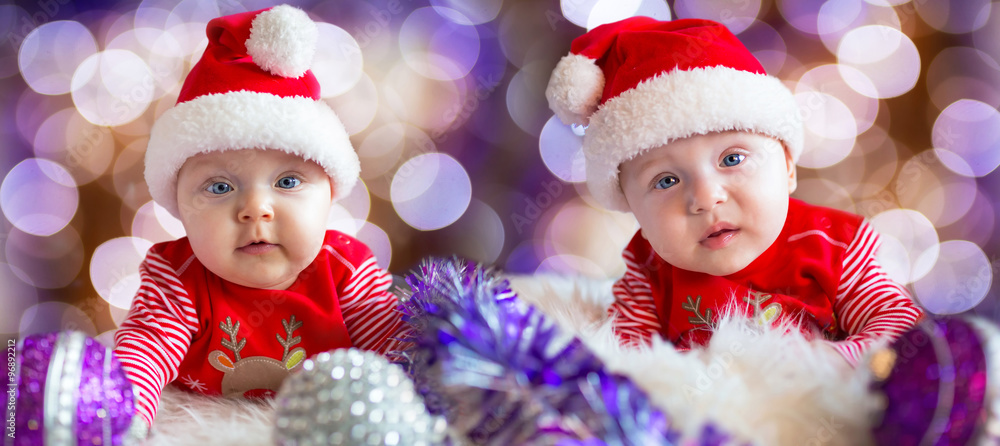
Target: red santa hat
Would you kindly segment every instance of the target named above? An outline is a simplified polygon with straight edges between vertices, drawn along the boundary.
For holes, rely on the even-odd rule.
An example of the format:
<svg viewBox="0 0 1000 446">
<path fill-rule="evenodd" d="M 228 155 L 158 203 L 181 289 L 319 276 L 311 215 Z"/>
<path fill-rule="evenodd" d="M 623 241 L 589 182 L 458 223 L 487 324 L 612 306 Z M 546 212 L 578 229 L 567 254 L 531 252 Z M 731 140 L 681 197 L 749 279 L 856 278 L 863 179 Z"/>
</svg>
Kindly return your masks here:
<svg viewBox="0 0 1000 446">
<path fill-rule="evenodd" d="M 645 17 L 634 17 L 598 27 L 573 40 L 570 54 L 560 60 L 551 76 L 546 93 L 550 107 L 563 122 L 587 125 L 583 145 L 587 168 L 587 185 L 599 202 L 610 209 L 629 211 L 619 183 L 619 165 L 650 149 L 692 135 L 731 130 L 750 131 L 770 136 L 782 141 L 794 160 L 802 153 L 803 131 L 798 107 L 793 95 L 778 79 L 768 76 L 759 62 L 729 30 L 719 23 L 698 19 L 686 19 L 664 22 Z"/>
<path fill-rule="evenodd" d="M 317 27 L 304 11 L 285 4 L 263 10 L 243 13 L 213 19 L 207 24 L 208 45 L 200 61 L 192 68 L 183 85 L 176 105 L 162 114 L 152 128 L 145 161 L 145 177 L 153 199 L 175 216 L 179 216 L 176 198 L 177 173 L 187 159 L 199 153 L 255 148 L 281 150 L 315 162 L 324 168 L 334 185 L 334 200 L 347 196 L 360 174 L 360 163 L 342 123 L 333 111 L 321 100 L 319 83 L 310 70 L 318 36 Z"/>
</svg>

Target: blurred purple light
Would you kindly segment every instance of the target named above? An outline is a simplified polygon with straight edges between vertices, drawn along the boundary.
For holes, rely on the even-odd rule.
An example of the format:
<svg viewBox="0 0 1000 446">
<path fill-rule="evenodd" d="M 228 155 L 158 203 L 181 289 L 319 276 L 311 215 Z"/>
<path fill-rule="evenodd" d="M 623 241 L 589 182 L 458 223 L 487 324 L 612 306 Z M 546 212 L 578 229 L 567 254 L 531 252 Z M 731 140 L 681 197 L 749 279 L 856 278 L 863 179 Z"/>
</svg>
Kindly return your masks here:
<svg viewBox="0 0 1000 446">
<path fill-rule="evenodd" d="M 79 86 L 73 85 L 71 81 L 78 66 L 97 51 L 97 45 L 91 32 L 82 24 L 72 21 L 55 21 L 40 25 L 24 38 L 18 54 L 18 64 L 23 77 L 30 87 L 41 94 L 58 95 L 67 93 Z"/>
<path fill-rule="evenodd" d="M 1000 112 L 992 106 L 975 100 L 962 99 L 950 105 L 939 115 L 933 126 L 932 140 L 935 147 L 947 150 L 957 155 L 965 161 L 964 165 L 951 162 L 946 158 L 941 159 L 948 168 L 959 174 L 980 177 L 990 174 L 1000 165 Z"/>
<path fill-rule="evenodd" d="M 432 8 L 426 7 L 415 10 L 406 18 L 399 31 L 399 45 L 404 59 L 413 70 L 426 77 L 438 80 L 454 80 L 466 76 L 478 60 L 480 49 L 480 41 L 475 26 L 458 11 L 442 7 Z"/>
<path fill-rule="evenodd" d="M 79 196 L 73 177 L 60 165 L 48 160 L 37 158 L 31 158 L 21 162 L 8 172 L 0 187 L 0 209 L 9 221 L 20 230 L 33 235 L 46 236 L 54 234 L 64 228 L 76 213 L 79 203 Z M 44 201 L 38 198 L 45 197 Z"/>
</svg>

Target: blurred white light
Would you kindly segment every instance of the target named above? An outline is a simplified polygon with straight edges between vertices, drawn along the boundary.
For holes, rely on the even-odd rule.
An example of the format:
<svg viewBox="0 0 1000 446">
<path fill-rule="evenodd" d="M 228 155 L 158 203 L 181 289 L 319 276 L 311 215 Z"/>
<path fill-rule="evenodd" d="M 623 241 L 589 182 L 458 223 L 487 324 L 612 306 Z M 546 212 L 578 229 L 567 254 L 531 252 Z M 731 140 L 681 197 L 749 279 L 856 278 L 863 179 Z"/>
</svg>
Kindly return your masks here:
<svg viewBox="0 0 1000 446">
<path fill-rule="evenodd" d="M 934 123 L 932 134 L 932 141 L 935 147 L 954 153 L 957 158 L 944 156 L 940 157 L 943 164 L 955 173 L 967 176 L 983 177 L 994 171 L 1000 164 L 1000 111 L 989 105 L 972 99 L 962 99 L 953 103 L 943 110 Z"/>
<path fill-rule="evenodd" d="M 60 302 L 43 302 L 29 308 L 21 315 L 18 332 L 22 338 L 34 334 L 65 331 L 79 331 L 94 337 L 97 333 L 93 321 L 81 310 L 75 306 Z"/>
<path fill-rule="evenodd" d="M 541 261 L 535 272 L 537 274 L 555 274 L 567 276 L 575 276 L 579 275 L 592 278 L 606 278 L 606 272 L 599 266 L 591 260 L 583 257 L 567 254 L 561 254 L 548 257 Z"/>
<path fill-rule="evenodd" d="M 387 73 L 380 87 L 389 110 L 400 120 L 409 123 L 433 133 L 444 134 L 462 114 L 468 113 L 462 108 L 466 105 L 464 89 L 460 90 L 456 82 L 447 80 L 437 80 L 420 75 L 404 62 L 398 62 Z"/>
<path fill-rule="evenodd" d="M 68 93 L 77 86 L 71 81 L 78 66 L 97 51 L 97 45 L 93 36 L 85 26 L 76 21 L 53 21 L 39 26 L 26 35 L 21 44 L 18 54 L 18 63 L 22 76 L 30 87 L 38 93 L 50 95 L 58 95 Z"/>
<path fill-rule="evenodd" d="M 824 3 L 817 17 L 817 31 L 821 40 L 826 48 L 832 53 L 836 53 L 838 47 L 845 34 L 854 29 L 868 25 L 876 25 L 887 26 L 899 30 L 903 29 L 901 20 L 896 10 L 886 4 L 876 5 L 858 0 L 837 0 Z"/>
<path fill-rule="evenodd" d="M 588 20 L 595 5 L 600 0 L 560 0 L 560 7 L 562 15 L 573 24 L 585 28 L 587 27 Z"/>
<path fill-rule="evenodd" d="M 140 286 L 141 280 L 139 273 L 139 267 L 149 249 L 153 245 L 150 241 L 135 237 L 120 237 L 106 241 L 96 248 L 92 257 L 89 268 L 91 281 L 98 294 L 111 305 L 123 309 L 128 309 L 134 297 Z"/>
<path fill-rule="evenodd" d="M 377 113 L 379 101 L 378 92 L 374 83 L 368 75 L 362 73 L 360 78 L 351 89 L 335 97 L 325 99 L 327 103 L 335 112 L 349 134 L 353 136 L 367 129 Z"/>
<path fill-rule="evenodd" d="M 827 64 L 812 69 L 803 74 L 795 88 L 795 93 L 818 92 L 831 96 L 848 108 L 853 125 L 842 123 L 838 129 L 830 129 L 836 132 L 844 132 L 853 126 L 855 134 L 860 134 L 868 130 L 874 123 L 879 111 L 879 101 L 869 96 L 860 94 L 849 86 L 843 76 L 843 72 L 852 77 L 852 82 L 856 85 L 866 85 L 865 90 L 874 94 L 875 88 L 864 74 L 855 69 L 834 64 Z M 814 131 L 821 134 L 826 130 L 817 129 L 814 122 Z M 815 100 L 825 98 L 805 96 L 806 99 Z M 837 116 L 847 119 L 841 110 Z M 836 109 L 837 105 L 831 104 L 830 107 Z M 830 111 L 838 113 L 835 109 Z"/>
<path fill-rule="evenodd" d="M 568 182 L 580 182 L 586 180 L 586 173 L 584 156 L 582 150 L 582 137 L 576 134 L 571 126 L 563 124 L 558 117 L 554 116 L 548 120 L 543 128 L 539 138 L 539 146 L 541 157 L 549 171 L 561 179 Z"/>
<path fill-rule="evenodd" d="M 848 156 L 853 148 L 857 132 L 857 126 L 852 113 L 840 100 L 830 95 L 813 91 L 794 95 L 803 117 L 805 142 L 803 151 L 797 163 L 801 166 L 811 168 L 822 168 L 831 166 L 838 163 Z"/>
<path fill-rule="evenodd" d="M 480 37 L 474 25 L 458 11 L 442 7 L 428 8 L 415 9 L 406 19 L 399 29 L 399 44 L 403 58 L 412 69 L 421 75 L 435 80 L 453 80 L 466 76 L 478 60 L 480 49 Z"/>
<path fill-rule="evenodd" d="M 339 95 L 353 88 L 361 78 L 363 73 L 363 66 L 362 51 L 356 40 L 346 31 L 339 27 L 328 23 L 318 22 L 319 42 L 323 43 L 317 46 L 315 55 L 311 69 L 320 83 L 323 97 L 331 97 Z"/>
<path fill-rule="evenodd" d="M 137 7 L 135 13 L 134 24 L 135 28 L 142 28 L 147 27 L 151 28 L 166 29 L 168 26 L 168 21 L 175 24 L 179 19 L 172 17 L 172 10 L 177 4 L 176 0 L 143 0 Z"/>
<path fill-rule="evenodd" d="M 391 261 L 392 253 L 392 249 L 390 240 L 386 232 L 379 227 L 367 221 L 358 221 L 360 228 L 357 232 L 356 238 L 370 248 L 380 268 L 384 269 L 388 269 Z"/>
<path fill-rule="evenodd" d="M 591 259 L 591 263 L 600 269 L 600 277 L 614 277 L 624 272 L 621 257 L 621 250 L 633 236 L 638 228 L 637 222 L 631 214 L 612 212 L 590 206 L 579 198 L 573 198 L 556 209 L 552 218 L 544 228 L 545 252 L 547 256 L 566 254 Z M 562 194 L 559 190 L 545 192 L 535 197 L 534 204 L 545 210 L 547 201 L 557 202 Z M 569 191 L 568 186 L 560 190 Z"/>
<path fill-rule="evenodd" d="M 405 147 L 406 137 L 407 132 L 416 128 L 397 122 L 392 122 L 371 130 L 363 139 L 357 150 L 362 167 L 361 176 L 366 179 L 376 178 L 388 172 L 398 161 Z"/>
<path fill-rule="evenodd" d="M 748 28 L 757 19 L 761 9 L 761 0 L 678 0 L 673 4 L 678 18 L 695 18 L 713 20 L 721 23 L 735 34 L 739 34 Z"/>
<path fill-rule="evenodd" d="M 130 122 L 142 115 L 151 103 L 156 89 L 155 79 L 150 68 L 143 59 L 130 51 L 122 50 L 108 50 L 90 56 L 80 64 L 73 76 L 72 83 L 72 95 L 73 101 L 80 113 L 89 121 L 97 125 L 114 126 Z"/>
<path fill-rule="evenodd" d="M 367 186 L 363 180 L 358 180 L 356 184 L 349 195 L 338 201 L 337 204 L 344 207 L 353 217 L 359 220 L 367 220 L 371 205 L 370 195 Z"/>
<path fill-rule="evenodd" d="M 456 22 L 462 24 L 469 24 L 476 25 L 486 23 L 496 19 L 500 11 L 503 4 L 503 0 L 478 0 L 474 1 L 460 0 L 431 0 L 430 4 L 434 6 L 437 11 L 440 7 L 442 17 L 452 20 L 461 20 L 462 17 L 468 23 Z M 461 14 L 461 18 L 449 12 L 448 9 L 457 11 Z"/>
<path fill-rule="evenodd" d="M 173 35 L 160 29 L 148 28 L 130 29 L 115 37 L 104 50 L 121 50 L 133 52 L 148 65 L 157 86 L 153 91 L 153 99 L 160 99 L 169 92 L 178 88 L 185 72 L 185 59 L 187 55 L 180 43 Z"/>
<path fill-rule="evenodd" d="M 988 293 L 993 279 L 992 265 L 980 247 L 971 242 L 963 240 L 951 240 L 940 243 L 940 253 L 937 261 L 927 275 L 913 283 L 917 300 L 930 312 L 936 314 L 957 314 L 971 309 L 980 303 Z"/>
<path fill-rule="evenodd" d="M 857 28 L 845 34 L 837 50 L 838 63 L 852 67 L 863 73 L 875 86 L 876 97 L 881 99 L 899 96 L 911 90 L 919 77 L 921 65 L 918 51 L 910 38 L 897 29 L 882 25 L 870 25 Z M 861 94 L 870 95 L 867 85 L 854 85 L 851 75 L 845 75 L 844 80 Z"/>
<path fill-rule="evenodd" d="M 883 247 L 877 254 L 877 259 L 887 270 L 896 271 L 889 276 L 899 283 L 905 285 L 924 277 L 937 261 L 940 247 L 938 235 L 932 223 L 922 214 L 916 211 L 907 209 L 892 209 L 874 216 L 870 222 L 875 231 L 881 235 Z"/>
<path fill-rule="evenodd" d="M 591 30 L 601 25 L 619 21 L 636 15 L 643 2 L 642 0 L 598 0 L 593 6 L 587 19 L 587 29 Z"/>
<path fill-rule="evenodd" d="M 338 231 L 351 236 L 356 236 L 357 232 L 364 221 L 355 219 L 347 209 L 340 205 L 335 203 L 332 207 L 328 216 L 326 229 Z"/>
<path fill-rule="evenodd" d="M 672 19 L 671 11 L 667 2 L 662 0 L 642 0 L 640 5 L 634 14 L 637 16 L 644 16 L 663 21 L 668 21 Z"/>
<path fill-rule="evenodd" d="M 33 145 L 36 156 L 62 163 L 73 176 L 78 185 L 89 183 L 103 174 L 111 164 L 114 151 L 114 138 L 109 128 L 95 126 L 81 117 L 74 108 L 70 107 L 53 114 L 38 128 Z"/>
<path fill-rule="evenodd" d="M 534 135 L 539 135 L 547 119 L 551 116 L 545 100 L 544 92 L 548 76 L 547 74 L 543 75 L 544 67 L 541 62 L 533 62 L 526 65 L 514 75 L 507 87 L 506 100 L 508 112 L 516 125 L 529 134 Z"/>
<path fill-rule="evenodd" d="M 853 114 L 849 108 L 837 98 L 829 94 L 817 92 L 808 92 L 796 96 L 804 118 L 804 124 L 807 129 L 820 136 L 829 139 L 848 139 L 853 138 L 858 134 L 856 122 Z"/>
<path fill-rule="evenodd" d="M 174 240 L 184 235 L 183 225 L 180 225 L 181 236 L 177 236 L 165 226 L 161 219 L 160 213 L 167 214 L 168 217 L 173 218 L 168 212 L 153 201 L 148 201 L 139 208 L 136 212 L 132 222 L 130 235 L 134 237 L 145 239 L 153 243 L 157 243 Z M 180 222 L 174 218 L 178 225 Z M 169 223 L 173 226 L 173 221 Z"/>
<path fill-rule="evenodd" d="M 464 214 L 471 200 L 471 183 L 468 174 L 462 165 L 448 154 L 428 153 L 416 156 L 405 162 L 394 175 L 391 186 L 391 200 L 394 208 L 401 219 L 414 228 L 427 231 L 443 228 L 453 223 Z"/>
<path fill-rule="evenodd" d="M 79 203 L 79 195 L 73 178 L 65 168 L 55 162 L 38 158 L 29 158 L 17 164 L 6 176 L 0 186 L 0 208 L 8 220 L 17 228 L 27 233 L 42 236 L 53 235 L 67 225 L 76 213 Z"/>
<path fill-rule="evenodd" d="M 182 0 L 173 7 L 171 11 L 171 16 L 167 23 L 167 27 L 181 22 L 198 24 L 204 27 L 212 19 L 225 15 L 246 11 L 244 8 L 234 8 L 233 4 L 240 5 L 236 2 L 218 2 L 215 0 Z M 225 10 L 219 8 L 223 5 L 227 6 Z M 171 22 L 175 20 L 178 22 Z"/>
<path fill-rule="evenodd" d="M 153 202 L 154 215 L 159 223 L 169 234 L 175 238 L 180 238 L 186 236 L 186 231 L 181 221 L 175 217 L 168 211 L 157 203 Z"/>
<path fill-rule="evenodd" d="M 969 210 L 975 198 L 976 190 L 975 181 L 969 177 L 958 175 L 948 169 L 940 162 L 941 158 L 949 159 L 956 157 L 939 156 L 946 152 L 929 150 L 914 156 L 903 164 L 897 176 L 895 186 L 895 194 L 901 206 L 915 210 L 922 214 L 937 227 L 947 226 L 962 218 Z M 962 160 L 949 160 L 955 165 L 960 164 Z"/>
</svg>

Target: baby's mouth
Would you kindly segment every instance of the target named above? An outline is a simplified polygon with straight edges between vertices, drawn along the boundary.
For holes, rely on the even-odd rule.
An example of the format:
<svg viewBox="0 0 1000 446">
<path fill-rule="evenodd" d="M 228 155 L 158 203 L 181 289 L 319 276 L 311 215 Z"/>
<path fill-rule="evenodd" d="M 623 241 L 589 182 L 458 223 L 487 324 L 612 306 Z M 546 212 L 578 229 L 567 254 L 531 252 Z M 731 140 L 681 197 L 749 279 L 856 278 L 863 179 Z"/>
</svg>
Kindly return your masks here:
<svg viewBox="0 0 1000 446">
<path fill-rule="evenodd" d="M 245 254 L 256 255 L 264 254 L 276 248 L 278 245 L 274 244 L 264 241 L 255 241 L 248 244 L 237 249 L 239 251 Z"/>
<path fill-rule="evenodd" d="M 735 231 L 735 229 L 723 229 L 709 234 L 707 238 L 713 238 L 718 237 L 726 233 Z"/>
<path fill-rule="evenodd" d="M 727 223 L 722 223 L 714 225 L 707 230 L 703 237 L 699 242 L 703 246 L 710 249 L 720 249 L 729 245 L 740 233 L 740 229 L 734 225 Z"/>
</svg>

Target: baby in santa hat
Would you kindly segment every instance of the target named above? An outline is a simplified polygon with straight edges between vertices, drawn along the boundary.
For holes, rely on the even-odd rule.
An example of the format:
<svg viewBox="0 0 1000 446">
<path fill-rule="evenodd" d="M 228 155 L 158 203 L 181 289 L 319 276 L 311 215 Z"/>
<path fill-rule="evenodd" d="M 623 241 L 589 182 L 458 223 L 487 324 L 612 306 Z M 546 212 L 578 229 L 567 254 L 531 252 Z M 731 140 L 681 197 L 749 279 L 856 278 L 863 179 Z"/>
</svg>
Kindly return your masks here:
<svg viewBox="0 0 1000 446">
<path fill-rule="evenodd" d="M 153 246 L 140 267 L 141 287 L 115 337 L 115 351 L 137 391 L 137 413 L 148 427 L 153 422 L 162 388 L 169 383 L 203 394 L 248 397 L 269 396 L 310 356 L 330 349 L 353 347 L 385 353 L 396 348 L 404 322 L 396 311 L 397 298 L 388 291 L 392 277 L 378 266 L 368 246 L 349 236 L 326 228 L 332 203 L 351 192 L 361 167 L 342 122 L 321 99 L 319 84 L 309 68 L 316 47 L 317 28 L 304 11 L 284 5 L 218 18 L 207 23 L 208 47 L 183 84 L 176 106 L 163 113 L 152 128 L 146 156 L 145 177 L 154 200 L 183 222 L 187 237 Z"/>
<path fill-rule="evenodd" d="M 546 92 L 550 106 L 564 122 L 587 125 L 583 144 L 589 190 L 605 208 L 633 213 L 641 227 L 622 253 L 628 270 L 612 289 L 616 300 L 608 310 L 621 344 L 646 345 L 659 336 L 682 348 L 707 342 L 719 314 L 736 309 L 761 322 L 792 321 L 808 336 L 822 336 L 852 366 L 877 339 L 900 335 L 923 315 L 904 288 L 890 280 L 875 257 L 880 238 L 862 217 L 789 198 L 797 186 L 795 163 L 803 147 L 803 130 L 795 97 L 778 79 L 768 76 L 759 62 L 724 25 L 707 20 L 687 19 L 664 22 L 644 17 L 636 17 L 598 27 L 573 41 L 570 54 L 558 63 Z"/>
</svg>

